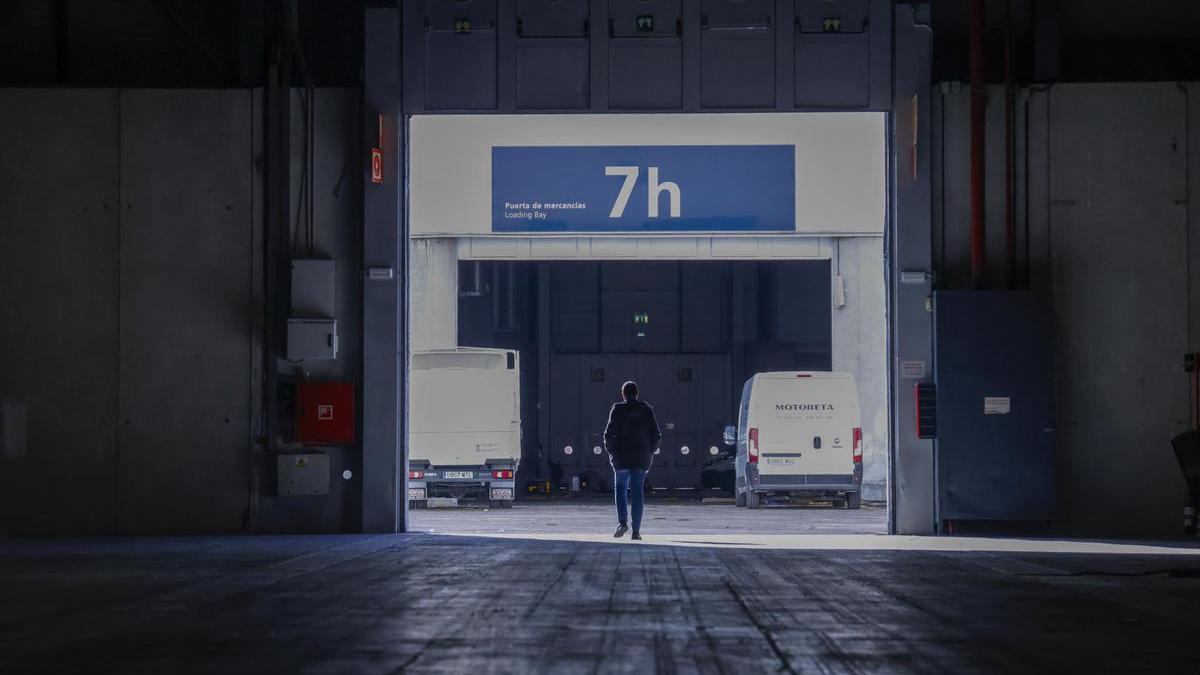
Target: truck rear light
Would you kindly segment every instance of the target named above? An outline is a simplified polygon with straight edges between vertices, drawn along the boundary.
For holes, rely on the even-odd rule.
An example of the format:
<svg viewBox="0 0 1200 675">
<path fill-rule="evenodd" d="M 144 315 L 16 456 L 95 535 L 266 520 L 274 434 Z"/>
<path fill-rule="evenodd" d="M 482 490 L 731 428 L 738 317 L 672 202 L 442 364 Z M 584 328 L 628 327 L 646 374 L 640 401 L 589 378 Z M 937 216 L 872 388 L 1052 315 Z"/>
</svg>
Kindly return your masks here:
<svg viewBox="0 0 1200 675">
<path fill-rule="evenodd" d="M 862 441 L 862 431 L 860 427 L 855 427 L 853 430 L 853 459 L 854 463 L 862 463 L 862 453 L 861 449 Z"/>
<path fill-rule="evenodd" d="M 759 430 L 756 428 L 750 428 L 748 435 L 748 461 L 751 463 L 758 463 L 759 457 Z"/>
<path fill-rule="evenodd" d="M 513 479 L 513 470 L 493 470 L 491 473 L 493 479 Z"/>
<path fill-rule="evenodd" d="M 420 470 L 409 470 L 409 479 L 415 480 L 424 479 L 424 471 Z"/>
</svg>

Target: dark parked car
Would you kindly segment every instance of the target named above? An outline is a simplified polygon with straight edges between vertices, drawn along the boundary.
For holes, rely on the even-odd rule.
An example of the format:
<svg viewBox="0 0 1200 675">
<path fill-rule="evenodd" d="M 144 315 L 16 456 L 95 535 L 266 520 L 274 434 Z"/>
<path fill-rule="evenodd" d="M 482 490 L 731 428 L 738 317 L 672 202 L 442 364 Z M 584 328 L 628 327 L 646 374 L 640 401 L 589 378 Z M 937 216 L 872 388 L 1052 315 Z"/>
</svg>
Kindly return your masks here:
<svg viewBox="0 0 1200 675">
<path fill-rule="evenodd" d="M 734 495 L 736 475 L 735 463 L 736 451 L 736 446 L 730 447 L 720 448 L 718 454 L 711 456 L 702 463 L 701 478 L 702 485 L 707 489 L 716 489 L 726 492 L 730 495 Z"/>
</svg>

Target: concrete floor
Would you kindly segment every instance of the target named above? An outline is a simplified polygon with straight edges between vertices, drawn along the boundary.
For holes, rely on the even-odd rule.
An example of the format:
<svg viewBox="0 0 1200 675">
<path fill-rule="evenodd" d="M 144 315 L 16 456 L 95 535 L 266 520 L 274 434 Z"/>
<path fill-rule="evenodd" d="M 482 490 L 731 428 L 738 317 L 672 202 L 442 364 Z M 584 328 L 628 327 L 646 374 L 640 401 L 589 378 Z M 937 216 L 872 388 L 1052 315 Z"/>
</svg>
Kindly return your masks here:
<svg viewBox="0 0 1200 675">
<path fill-rule="evenodd" d="M 702 535 L 687 535 L 688 545 L 670 545 L 671 535 L 649 535 L 645 544 L 534 539 L 530 536 L 407 535 L 153 539 L 0 543 L 0 673 L 177 673 L 650 673 L 842 673 L 1197 672 L 1199 662 L 1200 550 L 1192 548 L 845 535 L 771 535 L 787 545 L 759 550 L 714 545 Z M 823 550 L 855 543 L 861 550 Z"/>
<path fill-rule="evenodd" d="M 866 504 L 859 510 L 825 507 L 772 506 L 753 511 L 736 507 L 730 501 L 723 503 L 650 501 L 647 505 L 643 520 L 643 533 L 682 534 L 886 534 L 886 506 Z M 590 500 L 585 502 L 560 501 L 552 502 L 521 501 L 509 509 L 459 508 L 414 509 L 410 514 L 410 529 L 415 532 L 460 533 L 487 534 L 491 533 L 610 534 L 616 526 L 615 507 L 608 501 Z"/>
</svg>

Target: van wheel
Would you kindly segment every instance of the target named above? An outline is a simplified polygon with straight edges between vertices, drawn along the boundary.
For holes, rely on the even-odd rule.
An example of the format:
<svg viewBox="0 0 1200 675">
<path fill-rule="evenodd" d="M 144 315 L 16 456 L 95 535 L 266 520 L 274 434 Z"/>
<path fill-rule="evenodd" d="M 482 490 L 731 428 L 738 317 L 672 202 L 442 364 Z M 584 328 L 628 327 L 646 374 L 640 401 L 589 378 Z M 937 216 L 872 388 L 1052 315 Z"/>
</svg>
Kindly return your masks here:
<svg viewBox="0 0 1200 675">
<path fill-rule="evenodd" d="M 856 510 L 860 508 L 861 504 L 861 493 L 857 492 L 848 493 L 846 497 L 846 505 L 847 509 L 852 509 Z"/>
<path fill-rule="evenodd" d="M 747 491 L 746 496 L 746 506 L 750 509 L 759 509 L 761 504 L 761 497 L 757 492 Z"/>
<path fill-rule="evenodd" d="M 738 507 L 745 507 L 747 504 L 747 500 L 746 493 L 735 493 L 735 505 Z"/>
</svg>

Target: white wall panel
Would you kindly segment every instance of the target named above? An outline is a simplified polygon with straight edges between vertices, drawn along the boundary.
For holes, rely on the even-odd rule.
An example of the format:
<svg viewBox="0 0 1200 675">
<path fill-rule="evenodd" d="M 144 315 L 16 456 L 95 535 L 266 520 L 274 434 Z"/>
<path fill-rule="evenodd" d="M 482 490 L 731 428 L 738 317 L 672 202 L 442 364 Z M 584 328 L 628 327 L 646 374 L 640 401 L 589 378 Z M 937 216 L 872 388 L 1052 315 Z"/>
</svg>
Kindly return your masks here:
<svg viewBox="0 0 1200 675">
<path fill-rule="evenodd" d="M 579 249 L 586 241 L 573 238 L 562 239 L 558 238 L 551 239 L 533 239 L 529 240 L 530 254 L 532 258 L 551 259 L 561 258 L 570 259 L 579 256 Z"/>
<path fill-rule="evenodd" d="M 416 115 L 410 122 L 409 219 L 414 237 L 491 233 L 491 148 L 497 146 L 722 145 L 753 144 L 787 144 L 795 146 L 795 221 L 797 233 L 808 234 L 881 234 L 884 228 L 886 155 L 885 117 L 883 113 L 832 113 L 555 115 Z"/>
<path fill-rule="evenodd" d="M 409 323 L 411 352 L 456 347 L 458 335 L 457 312 L 450 309 L 457 307 L 458 281 L 458 245 L 456 240 L 451 238 L 430 238 L 410 241 L 408 277 L 409 295 Z"/>
</svg>

